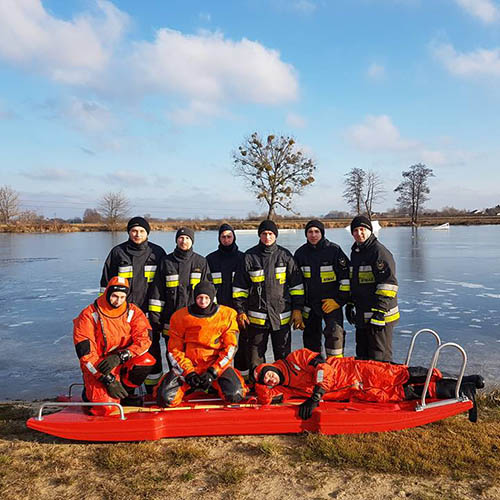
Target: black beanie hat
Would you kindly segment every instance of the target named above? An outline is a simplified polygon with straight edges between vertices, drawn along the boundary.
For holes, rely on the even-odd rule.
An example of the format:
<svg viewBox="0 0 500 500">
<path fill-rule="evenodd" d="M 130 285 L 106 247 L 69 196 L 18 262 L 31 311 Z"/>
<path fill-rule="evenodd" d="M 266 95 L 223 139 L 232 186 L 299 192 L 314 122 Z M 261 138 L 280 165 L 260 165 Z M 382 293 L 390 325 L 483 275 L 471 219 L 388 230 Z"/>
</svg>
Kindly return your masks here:
<svg viewBox="0 0 500 500">
<path fill-rule="evenodd" d="M 193 244 L 194 244 L 194 232 L 191 228 L 187 227 L 182 227 L 177 230 L 176 237 L 175 236 L 176 242 L 178 238 L 183 235 L 187 236 L 191 239 Z"/>
<path fill-rule="evenodd" d="M 221 234 L 225 231 L 231 231 L 233 234 L 235 240 L 236 238 L 236 236 L 233 228 L 230 224 L 226 223 L 223 223 L 219 228 L 218 233 L 220 239 Z"/>
<path fill-rule="evenodd" d="M 279 381 L 280 379 L 279 385 L 283 385 L 285 380 L 283 373 L 276 367 L 272 365 L 268 365 L 264 367 L 263 367 L 259 374 L 258 381 L 258 383 L 264 384 L 264 378 L 267 372 L 270 371 L 275 372 L 279 377 Z"/>
<path fill-rule="evenodd" d="M 325 229 L 324 225 L 321 221 L 317 220 L 311 220 L 306 224 L 305 229 L 305 233 L 307 237 L 307 232 L 311 227 L 315 227 L 319 229 L 323 239 L 325 235 Z"/>
<path fill-rule="evenodd" d="M 354 217 L 352 221 L 350 226 L 351 230 L 351 235 L 356 227 L 364 227 L 368 229 L 373 232 L 373 230 L 371 222 L 366 216 L 360 215 L 355 217 Z"/>
<path fill-rule="evenodd" d="M 275 223 L 271 220 L 267 219 L 268 220 L 263 220 L 260 224 L 258 230 L 258 235 L 260 236 L 262 232 L 266 231 L 270 231 L 274 233 L 277 238 L 278 236 L 278 229 Z"/>
<path fill-rule="evenodd" d="M 213 302 L 216 294 L 216 290 L 214 285 L 211 283 L 207 281 L 201 281 L 195 286 L 194 290 L 194 294 L 195 298 L 199 295 L 204 294 L 209 296 L 211 301 L 212 302 Z"/>
<path fill-rule="evenodd" d="M 149 235 L 151 229 L 149 224 L 147 220 L 142 217 L 139 216 L 131 218 L 128 222 L 127 227 L 127 232 L 128 232 L 134 227 L 139 226 L 145 229 L 148 235 Z"/>
<path fill-rule="evenodd" d="M 111 305 L 110 299 L 111 295 L 115 292 L 124 292 L 127 296 L 128 297 L 129 292 L 129 288 L 127 285 L 123 284 L 118 284 L 110 286 L 109 286 L 106 291 L 106 298 L 107 302 Z"/>
</svg>

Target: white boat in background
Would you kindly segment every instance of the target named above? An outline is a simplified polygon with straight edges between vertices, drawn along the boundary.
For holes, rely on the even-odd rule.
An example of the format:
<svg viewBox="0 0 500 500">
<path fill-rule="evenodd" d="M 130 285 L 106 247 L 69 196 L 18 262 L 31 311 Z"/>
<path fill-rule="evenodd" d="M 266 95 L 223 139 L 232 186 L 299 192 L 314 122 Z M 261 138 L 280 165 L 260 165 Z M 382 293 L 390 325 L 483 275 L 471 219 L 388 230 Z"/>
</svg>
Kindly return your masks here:
<svg viewBox="0 0 500 500">
<path fill-rule="evenodd" d="M 444 223 L 444 224 L 431 228 L 434 230 L 449 230 L 450 228 L 450 224 L 448 223 Z"/>
<path fill-rule="evenodd" d="M 378 233 L 381 228 L 381 226 L 377 220 L 376 220 L 371 221 L 371 222 L 373 230 L 373 233 L 378 234 Z M 351 230 L 350 225 L 349 225 L 345 227 L 346 230 L 350 232 Z"/>
</svg>

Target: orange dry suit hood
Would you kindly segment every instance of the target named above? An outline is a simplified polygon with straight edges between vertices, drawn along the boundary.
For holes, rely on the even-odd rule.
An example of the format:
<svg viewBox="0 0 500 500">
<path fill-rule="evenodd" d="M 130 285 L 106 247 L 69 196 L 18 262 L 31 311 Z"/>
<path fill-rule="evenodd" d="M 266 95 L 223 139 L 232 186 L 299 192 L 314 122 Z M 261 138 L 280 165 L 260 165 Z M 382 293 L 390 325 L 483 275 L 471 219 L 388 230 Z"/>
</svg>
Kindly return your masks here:
<svg viewBox="0 0 500 500">
<path fill-rule="evenodd" d="M 110 304 L 110 297 L 113 292 L 119 291 L 127 294 L 127 299 L 130 289 L 128 280 L 125 278 L 116 276 L 110 279 L 104 292 L 97 300 L 97 306 L 100 312 L 109 317 L 120 317 L 127 309 L 128 305 L 127 300 L 117 307 Z"/>
</svg>

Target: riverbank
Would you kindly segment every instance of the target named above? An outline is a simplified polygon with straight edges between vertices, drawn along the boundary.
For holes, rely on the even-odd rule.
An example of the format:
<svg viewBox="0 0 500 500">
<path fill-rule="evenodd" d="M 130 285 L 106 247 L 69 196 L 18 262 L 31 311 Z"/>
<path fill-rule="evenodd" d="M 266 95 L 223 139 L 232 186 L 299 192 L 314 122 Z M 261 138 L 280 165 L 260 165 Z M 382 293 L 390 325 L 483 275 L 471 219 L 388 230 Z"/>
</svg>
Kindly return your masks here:
<svg viewBox="0 0 500 500">
<path fill-rule="evenodd" d="M 274 436 L 249 436 L 167 439 L 153 442 L 104 444 L 71 442 L 41 434 L 25 428 L 25 420 L 34 414 L 34 404 L 22 403 L 0 404 L 0 493 L 3 500 L 69 498 L 92 499 L 180 498 L 253 499 L 313 498 L 318 499 L 369 499 L 403 498 L 415 500 L 462 499 L 500 499 L 500 390 L 494 390 L 479 397 L 480 421 L 472 425 L 464 414 L 419 428 L 378 434 L 327 436 L 312 434 Z"/>
<path fill-rule="evenodd" d="M 77 224 L 47 221 L 27 224 L 16 223 L 5 225 L 0 225 L 0 233 L 66 233 L 77 232 L 126 231 L 126 221 L 112 226 L 105 223 L 81 223 Z M 447 223 L 451 226 L 462 225 L 493 225 L 500 224 L 500 216 L 457 216 L 453 217 L 423 217 L 419 220 L 418 227 L 436 227 Z M 181 220 L 161 222 L 151 220 L 151 227 L 153 231 L 173 231 L 182 226 L 188 226 L 197 231 L 210 230 L 216 230 L 224 220 Z M 410 217 L 381 217 L 377 219 L 382 227 L 412 226 Z M 280 229 L 303 229 L 308 219 L 304 218 L 296 219 L 280 219 L 276 221 Z M 236 230 L 250 230 L 259 228 L 260 220 L 244 220 L 232 219 L 228 221 Z M 324 219 L 325 228 L 343 228 L 350 224 L 351 219 Z"/>
</svg>

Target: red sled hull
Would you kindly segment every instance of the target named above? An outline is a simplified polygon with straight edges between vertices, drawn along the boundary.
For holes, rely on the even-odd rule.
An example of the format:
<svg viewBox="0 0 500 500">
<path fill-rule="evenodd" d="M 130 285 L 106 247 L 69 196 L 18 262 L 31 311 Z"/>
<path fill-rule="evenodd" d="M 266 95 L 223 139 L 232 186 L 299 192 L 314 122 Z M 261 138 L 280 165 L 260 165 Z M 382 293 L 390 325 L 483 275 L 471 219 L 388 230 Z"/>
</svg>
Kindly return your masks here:
<svg viewBox="0 0 500 500">
<path fill-rule="evenodd" d="M 308 421 L 301 420 L 298 415 L 297 402 L 280 405 L 264 406 L 250 402 L 237 405 L 226 405 L 222 401 L 191 402 L 182 407 L 161 409 L 155 406 L 141 408 L 125 408 L 125 420 L 120 419 L 119 415 L 105 416 L 92 416 L 85 413 L 82 407 L 68 407 L 58 412 L 38 418 L 31 418 L 26 422 L 29 428 L 51 435 L 71 440 L 101 442 L 128 441 L 146 441 L 172 437 L 283 434 L 300 433 L 306 431 L 330 435 L 394 431 L 423 425 L 465 412 L 472 407 L 471 401 L 460 401 L 419 411 L 414 410 L 419 401 L 406 401 L 399 403 L 376 403 L 354 402 L 343 403 L 330 401 L 322 402 Z"/>
</svg>

